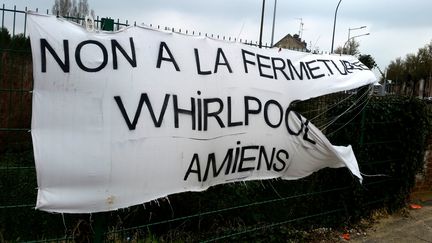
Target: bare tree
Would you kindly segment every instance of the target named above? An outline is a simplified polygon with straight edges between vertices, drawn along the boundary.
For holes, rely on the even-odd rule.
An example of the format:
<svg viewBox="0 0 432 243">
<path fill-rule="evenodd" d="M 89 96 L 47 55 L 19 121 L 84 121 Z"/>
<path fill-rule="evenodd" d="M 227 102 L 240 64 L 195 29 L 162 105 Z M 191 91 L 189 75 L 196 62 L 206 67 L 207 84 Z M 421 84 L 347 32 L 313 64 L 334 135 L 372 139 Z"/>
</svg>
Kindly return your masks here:
<svg viewBox="0 0 432 243">
<path fill-rule="evenodd" d="M 72 4 L 71 0 L 55 0 L 54 4 L 52 8 L 52 13 L 55 14 L 62 16 L 69 16 Z"/>
<path fill-rule="evenodd" d="M 69 16 L 78 18 L 82 18 L 86 16 L 86 15 L 90 15 L 94 18 L 94 11 L 89 8 L 88 0 L 55 0 L 54 4 L 52 8 L 52 14 L 53 14 L 61 16 Z"/>
<path fill-rule="evenodd" d="M 335 49 L 334 53 L 341 54 L 345 54 L 352 55 L 356 56 L 356 55 L 360 54 L 359 48 L 360 44 L 356 40 L 352 39 L 348 41 L 347 41 L 343 47 L 340 46 Z"/>
</svg>

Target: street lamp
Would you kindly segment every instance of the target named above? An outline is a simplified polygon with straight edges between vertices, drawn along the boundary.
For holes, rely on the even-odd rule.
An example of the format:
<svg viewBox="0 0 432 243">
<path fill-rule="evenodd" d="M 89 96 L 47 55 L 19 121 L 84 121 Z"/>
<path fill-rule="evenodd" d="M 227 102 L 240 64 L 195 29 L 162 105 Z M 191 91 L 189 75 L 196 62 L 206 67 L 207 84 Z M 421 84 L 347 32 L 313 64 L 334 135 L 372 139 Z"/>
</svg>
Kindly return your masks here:
<svg viewBox="0 0 432 243">
<path fill-rule="evenodd" d="M 360 26 L 362 27 L 353 28 L 349 28 L 348 31 L 348 36 L 347 40 L 351 39 L 350 38 L 350 34 L 351 30 L 357 30 L 366 28 L 368 26 Z"/>
<path fill-rule="evenodd" d="M 351 37 L 346 41 L 344 45 L 342 50 L 345 50 L 346 46 L 349 42 L 350 40 L 355 38 L 358 37 L 369 35 L 371 34 L 369 33 L 364 33 L 366 34 L 362 34 Z M 349 54 L 349 51 L 347 51 L 346 54 Z"/>
<path fill-rule="evenodd" d="M 332 38 L 331 53 L 333 53 L 334 41 L 335 32 L 336 24 L 337 12 L 340 4 L 342 0 L 339 0 L 339 1 L 336 8 L 334 18 L 333 34 Z"/>
</svg>

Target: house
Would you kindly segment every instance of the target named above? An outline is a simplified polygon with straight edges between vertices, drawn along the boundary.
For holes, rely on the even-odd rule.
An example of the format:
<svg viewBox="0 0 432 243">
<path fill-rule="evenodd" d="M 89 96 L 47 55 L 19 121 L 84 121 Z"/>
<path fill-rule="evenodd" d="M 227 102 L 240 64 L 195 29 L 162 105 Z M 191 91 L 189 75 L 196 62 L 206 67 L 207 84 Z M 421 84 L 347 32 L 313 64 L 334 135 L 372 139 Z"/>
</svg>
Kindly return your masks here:
<svg viewBox="0 0 432 243">
<path fill-rule="evenodd" d="M 294 34 L 293 37 L 291 34 L 287 34 L 287 35 L 277 42 L 274 46 L 275 47 L 277 47 L 287 49 L 298 50 L 307 51 L 307 45 L 305 41 L 300 38 L 298 34 Z"/>
</svg>

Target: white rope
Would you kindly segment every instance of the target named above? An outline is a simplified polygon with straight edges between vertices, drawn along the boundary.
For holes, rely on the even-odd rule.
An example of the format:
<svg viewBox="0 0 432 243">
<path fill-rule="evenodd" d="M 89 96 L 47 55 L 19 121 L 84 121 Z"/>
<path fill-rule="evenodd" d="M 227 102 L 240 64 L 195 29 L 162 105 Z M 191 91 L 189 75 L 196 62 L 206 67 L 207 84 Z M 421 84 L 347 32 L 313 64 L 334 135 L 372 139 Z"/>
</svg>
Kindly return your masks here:
<svg viewBox="0 0 432 243">
<path fill-rule="evenodd" d="M 364 99 L 369 93 L 372 87 L 368 87 L 370 88 L 360 97 L 351 105 L 344 111 L 340 114 L 334 118 L 329 122 L 321 127 L 320 126 L 320 130 L 324 130 L 334 123 L 341 117 L 347 113 L 362 105 L 369 102 L 370 98 Z M 361 111 L 354 116 L 354 118 L 362 111 L 365 109 L 366 105 L 364 105 Z M 342 127 L 346 126 L 349 122 L 353 120 L 352 118 L 348 123 L 344 124 Z M 357 104 L 361 101 L 360 105 Z"/>
</svg>

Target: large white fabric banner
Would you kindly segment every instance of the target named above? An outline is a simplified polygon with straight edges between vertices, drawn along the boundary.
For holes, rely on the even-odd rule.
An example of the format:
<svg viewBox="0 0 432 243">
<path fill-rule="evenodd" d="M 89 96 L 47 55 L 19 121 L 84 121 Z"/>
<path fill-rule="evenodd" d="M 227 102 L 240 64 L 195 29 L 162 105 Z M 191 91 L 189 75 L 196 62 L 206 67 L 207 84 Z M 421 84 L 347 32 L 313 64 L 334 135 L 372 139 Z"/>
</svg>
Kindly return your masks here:
<svg viewBox="0 0 432 243">
<path fill-rule="evenodd" d="M 37 208 L 45 211 L 68 213 L 86 213 L 113 210 L 139 204 L 184 191 L 202 191 L 214 185 L 230 182 L 273 178 L 298 179 L 326 167 L 348 167 L 353 174 L 361 179 L 356 159 L 350 146 L 346 147 L 333 146 L 322 133 L 305 118 L 290 109 L 290 102 L 355 88 L 375 82 L 375 75 L 355 58 L 350 56 L 319 55 L 276 49 L 261 49 L 242 44 L 153 30 L 142 27 L 129 27 L 117 32 L 90 32 L 80 26 L 57 17 L 30 13 L 28 24 L 32 48 L 34 71 L 32 134 L 38 182 Z"/>
</svg>

